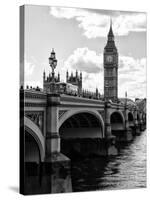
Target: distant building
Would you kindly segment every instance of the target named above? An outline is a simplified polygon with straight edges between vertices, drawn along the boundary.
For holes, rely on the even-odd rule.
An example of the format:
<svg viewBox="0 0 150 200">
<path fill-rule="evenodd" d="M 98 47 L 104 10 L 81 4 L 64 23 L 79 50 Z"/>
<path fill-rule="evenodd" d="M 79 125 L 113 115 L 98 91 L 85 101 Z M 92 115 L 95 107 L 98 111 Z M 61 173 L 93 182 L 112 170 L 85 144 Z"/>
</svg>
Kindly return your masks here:
<svg viewBox="0 0 150 200">
<path fill-rule="evenodd" d="M 77 70 L 76 71 L 75 75 L 74 76 L 72 72 L 70 76 L 69 77 L 69 73 L 67 70 L 66 75 L 66 81 L 67 83 L 71 83 L 73 85 L 78 86 L 78 94 L 80 95 L 82 92 L 82 74 L 80 71 L 80 75 Z"/>
<path fill-rule="evenodd" d="M 134 102 L 132 99 L 126 98 L 119 98 L 119 102 L 124 105 L 127 104 L 127 105 L 132 107 L 135 106 L 136 106 L 135 100 Z"/>
<path fill-rule="evenodd" d="M 58 91 L 58 87 L 57 89 L 56 86 L 58 86 L 59 85 L 55 83 L 60 83 L 60 76 L 59 72 L 57 76 L 54 76 L 54 80 L 52 80 L 52 75 L 50 72 L 48 76 L 46 76 L 45 70 L 43 73 L 43 87 L 44 91 L 51 92 L 52 90 L 53 84 L 55 84 L 55 89 Z M 74 73 L 71 73 L 70 77 L 68 72 L 67 70 L 66 75 L 66 83 L 73 84 L 71 85 L 77 86 L 78 90 L 78 93 L 79 95 L 82 94 L 82 74 L 80 71 L 79 75 L 77 70 L 75 75 L 72 74 Z"/>
<path fill-rule="evenodd" d="M 44 91 L 51 91 L 52 83 L 53 83 L 52 80 L 52 76 L 49 72 L 49 74 L 47 77 L 45 72 L 44 70 L 43 75 L 43 87 Z M 60 82 L 60 75 L 58 72 L 58 75 L 54 77 L 54 81 L 55 83 Z"/>
<path fill-rule="evenodd" d="M 139 111 L 146 113 L 146 106 L 147 102 L 146 104 L 146 98 L 142 99 L 135 99 L 135 102 L 137 106 Z"/>
</svg>

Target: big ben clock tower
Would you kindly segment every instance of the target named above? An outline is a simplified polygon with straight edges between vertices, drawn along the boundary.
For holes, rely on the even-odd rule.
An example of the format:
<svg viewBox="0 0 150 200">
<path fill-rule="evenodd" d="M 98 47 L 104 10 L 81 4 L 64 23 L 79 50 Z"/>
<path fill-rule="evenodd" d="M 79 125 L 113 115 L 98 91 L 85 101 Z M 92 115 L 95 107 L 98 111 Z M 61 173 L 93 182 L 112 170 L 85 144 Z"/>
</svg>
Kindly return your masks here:
<svg viewBox="0 0 150 200">
<path fill-rule="evenodd" d="M 112 28 L 112 21 L 110 24 L 110 28 L 107 39 L 107 43 L 104 49 L 104 96 L 105 100 L 109 100 L 109 99 L 113 101 L 114 102 L 116 102 L 118 98 L 118 54 L 117 49 L 115 45 L 114 36 Z"/>
</svg>

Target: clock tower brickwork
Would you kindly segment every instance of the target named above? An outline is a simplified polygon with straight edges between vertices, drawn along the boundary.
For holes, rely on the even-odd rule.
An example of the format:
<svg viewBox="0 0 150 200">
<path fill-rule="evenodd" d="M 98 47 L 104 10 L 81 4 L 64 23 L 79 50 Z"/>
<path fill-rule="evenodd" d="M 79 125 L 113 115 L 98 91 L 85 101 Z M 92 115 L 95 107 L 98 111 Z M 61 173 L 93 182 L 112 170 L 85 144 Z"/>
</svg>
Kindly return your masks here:
<svg viewBox="0 0 150 200">
<path fill-rule="evenodd" d="M 115 45 L 114 36 L 112 28 L 112 23 L 111 21 L 110 28 L 107 39 L 107 43 L 104 49 L 104 96 L 105 100 L 111 100 L 114 102 L 116 102 L 118 99 L 118 54 L 117 49 Z"/>
</svg>

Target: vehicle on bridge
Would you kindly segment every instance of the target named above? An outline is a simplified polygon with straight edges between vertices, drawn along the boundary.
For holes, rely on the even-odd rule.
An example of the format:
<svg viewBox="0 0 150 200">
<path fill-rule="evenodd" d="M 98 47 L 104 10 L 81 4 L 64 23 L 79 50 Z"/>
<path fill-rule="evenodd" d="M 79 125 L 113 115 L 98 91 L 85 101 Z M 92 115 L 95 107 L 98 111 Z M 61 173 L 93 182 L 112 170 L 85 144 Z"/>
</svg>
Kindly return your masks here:
<svg viewBox="0 0 150 200">
<path fill-rule="evenodd" d="M 78 95 L 78 86 L 74 85 L 70 83 L 61 82 L 57 82 L 59 83 L 56 83 L 56 89 L 58 93 L 63 94 L 74 95 Z"/>
</svg>

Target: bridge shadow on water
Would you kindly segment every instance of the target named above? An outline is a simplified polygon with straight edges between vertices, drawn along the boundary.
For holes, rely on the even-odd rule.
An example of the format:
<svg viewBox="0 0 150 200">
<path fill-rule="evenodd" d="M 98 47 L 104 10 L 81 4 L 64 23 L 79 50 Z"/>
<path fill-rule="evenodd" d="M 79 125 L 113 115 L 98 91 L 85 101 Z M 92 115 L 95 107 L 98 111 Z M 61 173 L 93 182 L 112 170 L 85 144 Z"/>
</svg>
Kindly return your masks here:
<svg viewBox="0 0 150 200">
<path fill-rule="evenodd" d="M 71 160 L 71 173 L 73 192 L 90 191 L 102 190 L 115 189 L 126 189 L 140 187 L 145 187 L 145 183 L 144 180 L 138 180 L 142 182 L 140 183 L 134 183 L 134 179 L 136 180 L 136 177 L 134 177 L 135 170 L 136 170 L 135 166 L 130 166 L 131 169 L 129 170 L 126 165 L 124 167 L 124 163 L 126 162 L 130 163 L 132 159 L 130 156 L 130 153 L 132 156 L 131 148 L 138 143 L 139 143 L 140 139 L 141 139 L 139 134 L 139 136 L 133 137 L 133 140 L 129 142 L 118 142 L 117 141 L 116 146 L 118 150 L 118 155 L 114 156 L 99 156 L 92 154 L 87 156 L 85 152 L 85 154 L 80 154 L 79 152 L 75 151 L 68 151 L 70 152 L 66 154 Z M 133 179 L 133 180 L 130 180 L 128 185 L 128 173 L 130 178 L 130 175 Z"/>
</svg>

